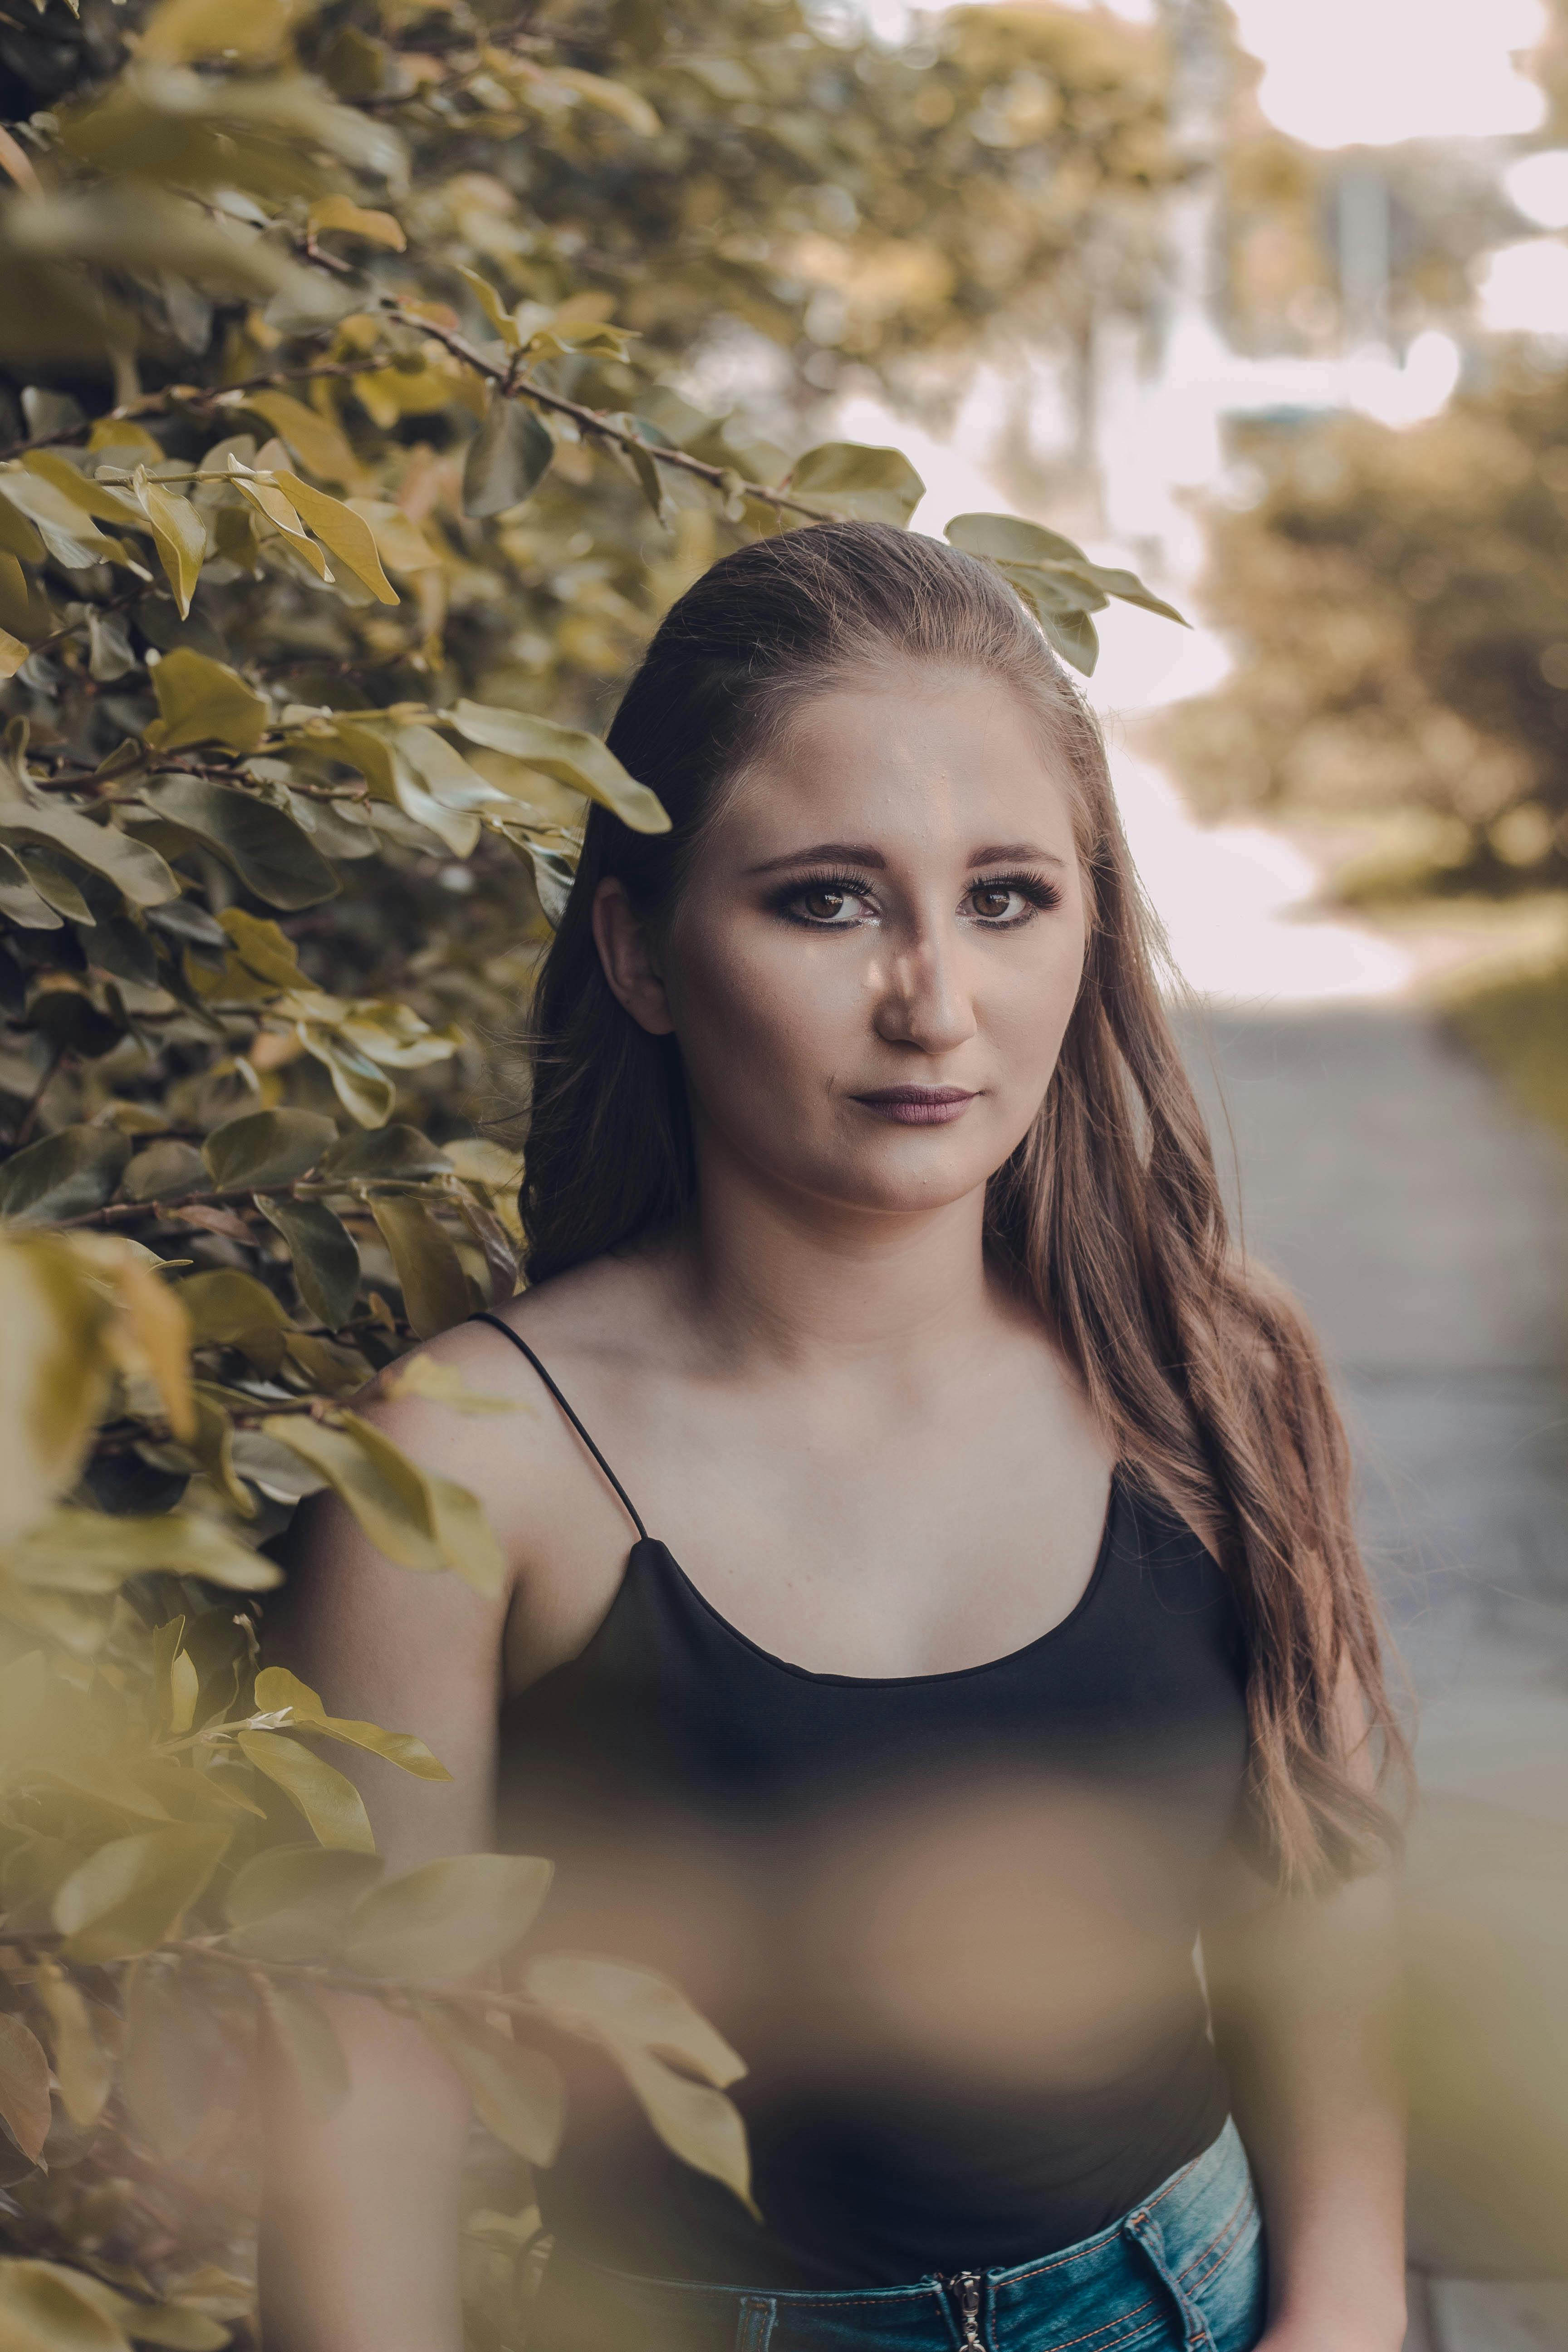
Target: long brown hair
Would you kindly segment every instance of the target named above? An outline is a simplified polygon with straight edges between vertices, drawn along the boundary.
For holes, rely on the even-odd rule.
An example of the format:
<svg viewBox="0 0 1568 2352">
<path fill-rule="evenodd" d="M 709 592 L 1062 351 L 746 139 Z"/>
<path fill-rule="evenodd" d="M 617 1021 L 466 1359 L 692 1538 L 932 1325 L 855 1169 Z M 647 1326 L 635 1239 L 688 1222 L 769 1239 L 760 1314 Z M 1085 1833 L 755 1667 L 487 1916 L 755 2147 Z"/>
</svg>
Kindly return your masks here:
<svg viewBox="0 0 1568 2352">
<path fill-rule="evenodd" d="M 600 879 L 615 875 L 656 933 L 663 930 L 723 787 L 805 703 L 851 673 L 914 660 L 994 677 L 1022 697 L 1070 778 L 1091 916 L 1086 967 L 1056 1072 L 1030 1132 L 988 1185 L 986 1234 L 1058 1337 L 1130 1472 L 1216 1541 L 1247 1626 L 1253 1850 L 1283 1885 L 1329 1884 L 1369 1864 L 1393 1836 L 1388 1814 L 1347 1769 L 1342 1684 L 1354 1684 L 1369 1738 L 1384 1761 L 1405 1752 L 1385 1690 L 1374 1604 L 1352 1529 L 1349 1453 L 1317 1345 L 1290 1298 L 1234 1250 L 1209 1140 L 1154 981 L 1153 930 L 1121 829 L 1098 722 L 996 568 L 931 540 L 877 523 L 814 525 L 749 544 L 718 562 L 667 614 L 621 703 L 607 740 L 626 768 L 658 794 L 672 822 L 667 835 L 635 834 L 602 807 L 592 809 L 576 880 L 541 976 L 531 1018 L 531 1101 L 522 1213 L 533 1281 L 683 1220 L 694 1199 L 694 1165 L 679 1046 L 641 1031 L 609 992 L 593 940 L 590 911 Z"/>
</svg>

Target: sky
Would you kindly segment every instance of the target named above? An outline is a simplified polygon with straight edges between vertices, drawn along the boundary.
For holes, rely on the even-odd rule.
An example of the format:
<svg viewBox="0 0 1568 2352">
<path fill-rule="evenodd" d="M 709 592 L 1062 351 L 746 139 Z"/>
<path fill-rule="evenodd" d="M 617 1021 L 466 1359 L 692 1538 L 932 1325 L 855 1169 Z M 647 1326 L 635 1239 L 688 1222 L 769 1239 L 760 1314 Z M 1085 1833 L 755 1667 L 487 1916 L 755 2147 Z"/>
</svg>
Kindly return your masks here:
<svg viewBox="0 0 1568 2352">
<path fill-rule="evenodd" d="M 1546 25 L 1543 0 L 1231 0 L 1243 45 L 1266 67 L 1259 101 L 1277 127 L 1314 146 L 1393 142 L 1414 137 L 1477 137 L 1526 133 L 1538 126 L 1542 111 L 1540 90 L 1513 65 L 1512 55 L 1538 42 Z M 1117 12 L 1132 21 L 1152 22 L 1158 16 L 1157 0 L 1110 0 Z M 874 15 L 900 9 L 900 0 L 868 0 Z"/>
</svg>

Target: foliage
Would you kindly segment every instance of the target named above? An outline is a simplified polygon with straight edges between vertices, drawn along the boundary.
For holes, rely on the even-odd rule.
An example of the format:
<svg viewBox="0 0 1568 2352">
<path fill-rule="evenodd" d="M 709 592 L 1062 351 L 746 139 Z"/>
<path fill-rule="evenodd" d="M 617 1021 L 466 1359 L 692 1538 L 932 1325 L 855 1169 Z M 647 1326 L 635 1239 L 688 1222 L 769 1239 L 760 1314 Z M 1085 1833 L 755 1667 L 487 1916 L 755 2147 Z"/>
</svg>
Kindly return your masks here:
<svg viewBox="0 0 1568 2352">
<path fill-rule="evenodd" d="M 693 384 L 743 336 L 771 338 L 791 384 L 829 349 L 888 362 L 1012 306 L 1081 300 L 1090 248 L 1132 299 L 1161 154 L 1157 51 L 1104 18 L 990 10 L 947 18 L 924 52 L 892 52 L 822 27 L 789 0 L 583 5 L 513 19 L 467 0 L 165 0 L 143 14 L 43 0 L 37 26 L 1 23 L 0 367 L 0 2188 L 13 2256 L 0 2263 L 0 2345 L 218 2345 L 248 2324 L 247 2069 L 262 2048 L 330 2103 L 344 2073 L 322 1990 L 350 1987 L 417 2019 L 466 2079 L 494 2145 L 547 2163 L 561 2123 L 550 2036 L 585 2035 L 612 2050 L 672 2147 L 745 2195 L 745 2147 L 725 2090 L 740 2063 L 671 1987 L 617 1962 L 520 1955 L 549 1873 L 530 1858 L 468 1855 L 386 1880 L 343 1749 L 443 1778 L 416 1731 L 345 1721 L 258 1651 L 258 1599 L 279 1577 L 270 1553 L 300 1496 L 331 1487 L 391 1560 L 498 1590 L 503 1561 L 474 1496 L 395 1447 L 350 1402 L 375 1379 L 464 1412 L 495 1409 L 418 1356 L 416 1343 L 517 1287 L 516 1156 L 491 1133 L 488 1055 L 524 997 L 591 798 L 647 830 L 666 819 L 593 730 L 603 682 L 625 670 L 674 593 L 727 543 L 837 513 L 907 521 L 922 487 L 900 452 L 826 442 L 790 461 L 742 415 L 705 414 Z M 1094 611 L 1147 592 L 1039 526 L 979 515 L 952 535 L 1002 565 L 1069 659 L 1092 666 Z M 514 2342 L 516 2281 L 536 2224 L 517 2182 L 470 2232 L 477 2341 Z"/>
<path fill-rule="evenodd" d="M 1179 708 L 1166 731 L 1166 746 L 1202 805 L 1404 813 L 1392 853 L 1346 878 L 1354 892 L 1478 889 L 1500 895 L 1568 880 L 1568 378 L 1537 373 L 1519 362 L 1491 389 L 1462 398 L 1438 418 L 1400 433 L 1358 419 L 1300 429 L 1281 442 L 1255 441 L 1248 453 L 1262 479 L 1255 503 L 1215 518 L 1207 607 L 1236 646 L 1237 669 L 1215 693 Z"/>
</svg>

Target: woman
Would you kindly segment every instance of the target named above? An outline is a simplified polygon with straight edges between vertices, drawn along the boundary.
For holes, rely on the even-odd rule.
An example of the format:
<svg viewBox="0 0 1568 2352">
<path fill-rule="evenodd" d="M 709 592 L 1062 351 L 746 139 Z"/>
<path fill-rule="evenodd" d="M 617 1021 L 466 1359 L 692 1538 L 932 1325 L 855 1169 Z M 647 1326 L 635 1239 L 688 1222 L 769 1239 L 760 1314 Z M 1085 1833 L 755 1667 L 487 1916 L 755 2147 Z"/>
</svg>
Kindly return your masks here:
<svg viewBox="0 0 1568 2352">
<path fill-rule="evenodd" d="M 1208 1147 L 1152 980 L 1148 935 L 1092 719 L 997 571 L 925 538 L 847 522 L 764 539 L 720 562 L 665 618 L 608 738 L 671 816 L 668 835 L 636 835 L 598 808 L 536 1001 L 524 1297 L 434 1343 L 433 1356 L 529 1409 L 506 1423 L 459 1420 L 414 1398 L 379 1408 L 397 1441 L 482 1495 L 514 1570 L 504 1603 L 386 1565 L 331 1501 L 305 1528 L 282 1648 L 340 1711 L 416 1727 L 455 1773 L 449 1787 L 364 1785 L 393 1864 L 490 1843 L 495 1785 L 507 1842 L 558 1858 L 549 1934 L 665 1969 L 741 2051 L 757 2212 L 665 2152 L 611 2073 L 583 2065 L 560 2163 L 541 2186 L 554 2237 L 530 2352 L 970 2347 L 1396 2352 L 1403 2337 L 1400 2130 L 1388 2060 L 1387 1826 L 1375 1787 L 1390 1729 L 1372 1602 L 1351 1531 L 1345 1447 L 1314 1346 L 1289 1304 L 1232 1255 Z M 461 2095 L 415 2035 L 378 2013 L 351 2019 L 355 2093 L 331 2124 L 289 2118 L 263 2252 L 270 2352 L 454 2352 Z"/>
</svg>

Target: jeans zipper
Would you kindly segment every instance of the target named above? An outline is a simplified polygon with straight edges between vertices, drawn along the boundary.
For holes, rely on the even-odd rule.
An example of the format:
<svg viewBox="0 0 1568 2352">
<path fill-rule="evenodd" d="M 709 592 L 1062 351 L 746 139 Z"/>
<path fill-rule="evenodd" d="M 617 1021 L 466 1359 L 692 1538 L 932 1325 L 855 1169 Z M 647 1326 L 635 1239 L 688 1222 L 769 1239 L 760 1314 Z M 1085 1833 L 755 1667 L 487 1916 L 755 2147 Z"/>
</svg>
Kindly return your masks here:
<svg viewBox="0 0 1568 2352">
<path fill-rule="evenodd" d="M 981 2282 L 978 2274 L 970 2270 L 945 2277 L 942 2283 L 957 2298 L 963 2326 L 961 2352 L 985 2352 L 979 2328 L 981 2300 Z"/>
</svg>

